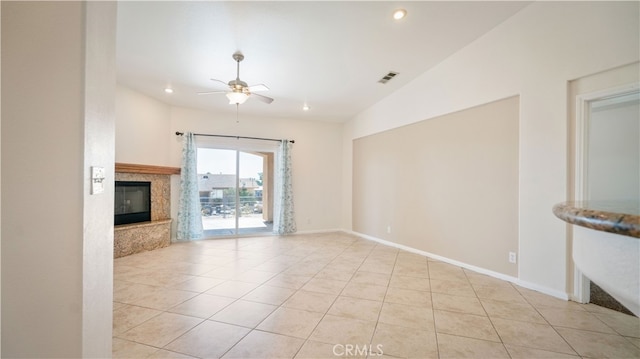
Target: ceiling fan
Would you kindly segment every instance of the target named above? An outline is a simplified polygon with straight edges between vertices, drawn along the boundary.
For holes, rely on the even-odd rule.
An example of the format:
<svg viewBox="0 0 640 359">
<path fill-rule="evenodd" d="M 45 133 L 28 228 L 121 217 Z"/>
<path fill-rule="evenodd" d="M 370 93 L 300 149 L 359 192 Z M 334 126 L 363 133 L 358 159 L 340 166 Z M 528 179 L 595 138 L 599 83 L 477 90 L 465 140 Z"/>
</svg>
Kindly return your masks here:
<svg viewBox="0 0 640 359">
<path fill-rule="evenodd" d="M 239 52 L 235 52 L 232 57 L 237 63 L 237 75 L 235 80 L 232 80 L 227 83 L 217 79 L 210 79 L 213 81 L 221 83 L 229 87 L 229 91 L 217 91 L 199 92 L 198 95 L 204 95 L 220 93 L 226 93 L 226 95 L 229 100 L 229 104 L 234 104 L 238 105 L 243 103 L 250 97 L 254 97 L 259 100 L 268 104 L 274 101 L 274 99 L 263 95 L 257 94 L 254 92 L 267 91 L 270 89 L 263 84 L 248 86 L 246 82 L 240 80 L 239 74 L 240 62 L 244 59 L 244 55 Z"/>
</svg>

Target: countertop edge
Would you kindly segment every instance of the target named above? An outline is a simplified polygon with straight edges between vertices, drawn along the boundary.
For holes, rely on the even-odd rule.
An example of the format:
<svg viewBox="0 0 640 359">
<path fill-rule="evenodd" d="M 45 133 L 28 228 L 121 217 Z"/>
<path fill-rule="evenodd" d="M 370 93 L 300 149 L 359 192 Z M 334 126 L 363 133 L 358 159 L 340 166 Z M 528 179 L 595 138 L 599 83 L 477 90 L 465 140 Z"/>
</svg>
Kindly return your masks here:
<svg viewBox="0 0 640 359">
<path fill-rule="evenodd" d="M 619 213 L 580 207 L 571 202 L 564 202 L 555 205 L 553 208 L 554 215 L 560 219 L 568 223 L 592 229 L 631 237 L 640 238 L 640 216 L 631 214 Z"/>
</svg>

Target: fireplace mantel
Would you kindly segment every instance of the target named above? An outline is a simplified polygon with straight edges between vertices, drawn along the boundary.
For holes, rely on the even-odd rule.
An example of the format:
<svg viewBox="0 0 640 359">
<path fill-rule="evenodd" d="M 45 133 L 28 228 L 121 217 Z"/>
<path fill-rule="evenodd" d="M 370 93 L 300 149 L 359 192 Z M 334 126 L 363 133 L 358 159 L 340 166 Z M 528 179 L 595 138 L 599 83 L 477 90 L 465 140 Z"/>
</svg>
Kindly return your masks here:
<svg viewBox="0 0 640 359">
<path fill-rule="evenodd" d="M 115 162 L 115 173 L 130 173 L 147 174 L 170 175 L 178 175 L 181 173 L 181 169 L 177 167 L 172 167 L 149 165 L 133 164 L 125 163 L 121 163 Z"/>
</svg>

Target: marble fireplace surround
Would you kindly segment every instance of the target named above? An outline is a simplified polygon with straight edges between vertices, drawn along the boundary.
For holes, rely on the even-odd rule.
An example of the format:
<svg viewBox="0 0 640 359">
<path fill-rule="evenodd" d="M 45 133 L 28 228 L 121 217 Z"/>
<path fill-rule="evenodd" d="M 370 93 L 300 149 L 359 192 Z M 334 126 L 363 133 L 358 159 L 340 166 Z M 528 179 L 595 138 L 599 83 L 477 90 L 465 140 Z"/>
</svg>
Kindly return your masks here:
<svg viewBox="0 0 640 359">
<path fill-rule="evenodd" d="M 114 258 L 117 258 L 141 252 L 169 246 L 171 241 L 170 234 L 171 230 L 170 175 L 180 175 L 180 168 L 158 166 L 115 163 L 115 181 L 146 181 L 151 182 L 151 221 L 114 226 Z"/>
</svg>

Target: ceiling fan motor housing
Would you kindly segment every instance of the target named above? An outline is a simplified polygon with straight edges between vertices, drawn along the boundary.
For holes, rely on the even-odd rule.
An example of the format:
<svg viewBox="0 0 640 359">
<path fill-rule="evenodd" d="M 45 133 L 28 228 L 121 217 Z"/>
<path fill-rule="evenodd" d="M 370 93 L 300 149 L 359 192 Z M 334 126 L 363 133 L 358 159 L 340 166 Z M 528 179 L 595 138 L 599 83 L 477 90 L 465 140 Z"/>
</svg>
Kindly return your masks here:
<svg viewBox="0 0 640 359">
<path fill-rule="evenodd" d="M 229 80 L 228 86 L 235 90 L 241 90 L 244 88 L 248 87 L 247 83 L 238 79 L 230 81 Z"/>
</svg>

